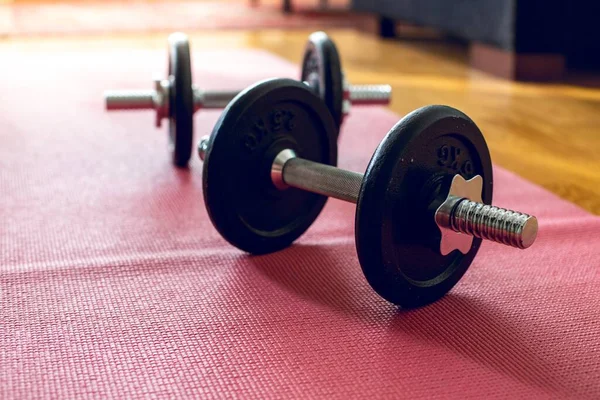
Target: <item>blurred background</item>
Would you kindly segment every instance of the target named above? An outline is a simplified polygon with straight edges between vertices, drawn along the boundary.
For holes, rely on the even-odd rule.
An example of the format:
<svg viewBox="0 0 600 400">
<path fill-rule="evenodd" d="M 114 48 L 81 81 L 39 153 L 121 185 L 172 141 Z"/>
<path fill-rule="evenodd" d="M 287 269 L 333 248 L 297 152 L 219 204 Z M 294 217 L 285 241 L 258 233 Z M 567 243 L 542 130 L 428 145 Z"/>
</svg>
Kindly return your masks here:
<svg viewBox="0 0 600 400">
<path fill-rule="evenodd" d="M 401 115 L 428 104 L 447 104 L 462 110 L 476 121 L 486 136 L 494 162 L 600 215 L 600 92 L 599 85 L 600 47 L 595 20 L 600 13 L 600 3 L 591 1 L 483 0 L 230 0 L 79 1 L 0 0 L 0 50 L 26 52 L 62 51 L 89 52 L 95 49 L 165 49 L 166 36 L 175 30 L 188 33 L 193 52 L 246 48 L 267 50 L 299 65 L 308 34 L 316 30 L 326 30 L 336 42 L 341 55 L 346 75 L 352 83 L 390 83 L 395 91 L 391 109 Z M 115 70 L 119 69 L 119 60 L 115 59 Z M 10 57 L 3 57 L 3 63 L 10 62 Z"/>
</svg>

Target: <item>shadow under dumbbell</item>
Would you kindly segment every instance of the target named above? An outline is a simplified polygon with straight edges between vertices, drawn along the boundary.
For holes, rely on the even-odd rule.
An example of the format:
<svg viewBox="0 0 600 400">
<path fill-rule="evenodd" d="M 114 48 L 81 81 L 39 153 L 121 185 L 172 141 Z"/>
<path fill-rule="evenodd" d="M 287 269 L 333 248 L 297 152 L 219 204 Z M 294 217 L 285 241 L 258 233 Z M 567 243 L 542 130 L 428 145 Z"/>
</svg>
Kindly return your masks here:
<svg viewBox="0 0 600 400">
<path fill-rule="evenodd" d="M 271 280 L 302 297 L 326 306 L 337 311 L 367 319 L 377 318 L 386 307 L 391 313 L 397 307 L 382 299 L 373 291 L 364 278 L 354 250 L 354 241 L 350 241 L 346 244 L 336 244 L 335 247 L 324 245 L 308 245 L 296 244 L 282 251 L 264 256 L 250 256 L 247 261 Z"/>
<path fill-rule="evenodd" d="M 399 310 L 391 321 L 390 330 L 395 338 L 400 334 L 412 336 L 431 345 L 437 346 L 483 365 L 504 375 L 512 376 L 516 381 L 557 392 L 568 390 L 570 395 L 577 392 L 577 382 L 570 380 L 568 373 L 559 374 L 559 357 L 541 356 L 541 352 L 544 348 L 543 344 L 547 338 L 536 337 L 535 323 L 523 324 L 523 317 L 514 312 L 505 312 L 506 302 L 502 306 L 494 307 L 478 299 L 456 294 L 450 293 L 437 302 L 426 307 L 414 310 Z"/>
<path fill-rule="evenodd" d="M 535 322 L 523 325 L 523 318 L 516 313 L 504 310 L 506 303 L 495 306 L 477 298 L 451 292 L 435 303 L 417 309 L 403 310 L 383 300 L 373 291 L 364 278 L 354 252 L 354 243 L 349 241 L 343 244 L 337 243 L 333 246 L 324 245 L 294 245 L 282 251 L 268 255 L 247 257 L 247 261 L 261 273 L 277 284 L 305 299 L 325 306 L 333 310 L 379 325 L 387 323 L 389 328 L 388 343 L 390 357 L 397 358 L 398 345 L 409 336 L 445 352 L 450 352 L 504 375 L 510 376 L 519 382 L 555 392 L 578 393 L 577 383 L 570 378 L 568 373 L 561 373 L 559 362 L 560 353 L 547 349 L 552 356 L 543 356 L 545 337 L 536 336 Z"/>
<path fill-rule="evenodd" d="M 175 170 L 174 174 L 177 181 L 181 183 L 182 184 L 189 184 L 192 180 L 192 174 L 189 165 L 187 166 L 181 167 Z"/>
</svg>

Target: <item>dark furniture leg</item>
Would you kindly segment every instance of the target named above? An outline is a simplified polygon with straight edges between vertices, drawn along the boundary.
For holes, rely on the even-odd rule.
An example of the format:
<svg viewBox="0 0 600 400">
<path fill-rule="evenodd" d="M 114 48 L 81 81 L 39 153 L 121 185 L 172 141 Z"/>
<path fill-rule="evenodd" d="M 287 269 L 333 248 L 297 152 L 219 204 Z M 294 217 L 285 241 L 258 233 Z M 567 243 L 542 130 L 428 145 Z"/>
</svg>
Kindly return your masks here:
<svg viewBox="0 0 600 400">
<path fill-rule="evenodd" d="M 283 0 L 282 9 L 283 13 L 292 13 L 292 9 L 291 0 Z"/>
<path fill-rule="evenodd" d="M 382 38 L 396 38 L 396 31 L 395 27 L 396 23 L 394 19 L 388 18 L 389 17 L 379 16 L 379 36 Z"/>
</svg>

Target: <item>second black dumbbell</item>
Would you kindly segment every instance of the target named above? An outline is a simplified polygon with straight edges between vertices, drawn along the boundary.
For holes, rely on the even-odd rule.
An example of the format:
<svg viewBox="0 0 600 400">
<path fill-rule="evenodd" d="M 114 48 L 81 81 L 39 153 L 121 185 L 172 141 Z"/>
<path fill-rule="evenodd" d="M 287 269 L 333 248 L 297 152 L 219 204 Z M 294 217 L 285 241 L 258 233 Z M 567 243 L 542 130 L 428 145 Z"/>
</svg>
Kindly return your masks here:
<svg viewBox="0 0 600 400">
<path fill-rule="evenodd" d="M 203 90 L 193 85 L 189 41 L 184 33 L 174 33 L 168 38 L 169 50 L 168 79 L 155 79 L 155 88 L 148 90 L 111 90 L 105 92 L 106 110 L 156 110 L 156 126 L 160 127 L 163 119 L 169 119 L 169 142 L 173 163 L 178 166 L 186 166 L 191 156 L 193 136 L 193 114 L 203 108 L 209 109 L 224 108 L 241 90 Z M 338 132 L 344 118 L 350 111 L 351 105 L 387 105 L 391 99 L 391 85 L 351 85 L 345 80 L 338 51 L 333 41 L 323 32 L 315 32 L 309 36 L 302 64 L 301 81 L 305 82 L 326 104 L 336 123 Z"/>
</svg>

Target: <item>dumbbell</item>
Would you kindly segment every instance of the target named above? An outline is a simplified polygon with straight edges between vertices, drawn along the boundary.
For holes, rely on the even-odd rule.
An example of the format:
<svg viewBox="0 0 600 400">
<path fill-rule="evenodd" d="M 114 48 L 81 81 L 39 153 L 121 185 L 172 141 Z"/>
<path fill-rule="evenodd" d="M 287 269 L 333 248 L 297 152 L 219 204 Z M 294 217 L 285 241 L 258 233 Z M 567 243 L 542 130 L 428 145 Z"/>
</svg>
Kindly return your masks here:
<svg viewBox="0 0 600 400">
<path fill-rule="evenodd" d="M 533 216 L 491 206 L 493 185 L 492 164 L 484 137 L 473 121 L 460 111 L 446 106 L 429 106 L 416 110 L 399 121 L 387 134 L 374 153 L 364 174 L 336 168 L 337 151 L 335 122 L 324 103 L 305 85 L 289 79 L 274 79 L 260 82 L 246 89 L 225 108 L 210 136 L 202 138 L 198 146 L 199 155 L 203 162 L 203 195 L 208 214 L 217 231 L 231 244 L 248 253 L 263 254 L 280 250 L 288 246 L 307 230 L 323 209 L 328 196 L 357 204 L 355 219 L 355 242 L 359 261 L 368 282 L 381 297 L 403 307 L 414 307 L 431 303 L 444 295 L 458 282 L 472 262 L 484 239 L 523 249 L 531 245 L 537 236 L 537 219 Z"/>
<path fill-rule="evenodd" d="M 156 112 L 156 126 L 160 128 L 163 118 L 169 118 L 169 147 L 174 164 L 181 167 L 186 166 L 191 155 L 193 135 L 193 113 L 202 108 L 212 109 L 225 107 L 241 90 L 222 91 L 202 90 L 192 84 L 190 51 L 187 37 L 182 33 L 173 33 L 168 37 L 169 56 L 168 79 L 155 79 L 153 90 L 136 90 L 106 91 L 104 95 L 106 110 L 137 110 L 150 109 Z M 340 58 L 334 43 L 324 32 L 315 32 L 309 36 L 302 64 L 301 79 L 321 97 L 334 117 L 338 132 L 344 118 L 350 111 L 351 104 L 364 105 L 389 104 L 391 97 L 391 87 L 387 85 L 350 85 L 344 78 Z"/>
</svg>

